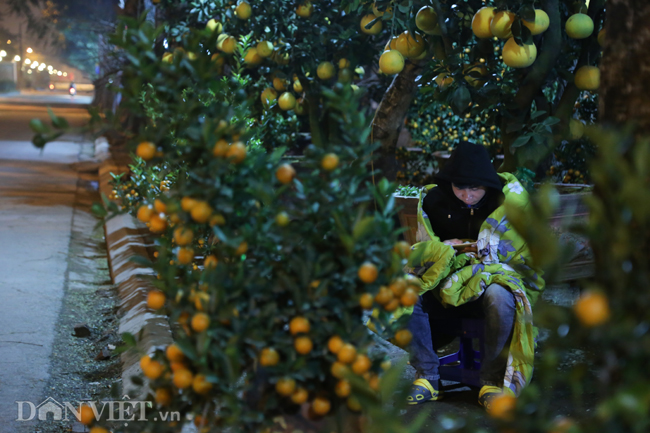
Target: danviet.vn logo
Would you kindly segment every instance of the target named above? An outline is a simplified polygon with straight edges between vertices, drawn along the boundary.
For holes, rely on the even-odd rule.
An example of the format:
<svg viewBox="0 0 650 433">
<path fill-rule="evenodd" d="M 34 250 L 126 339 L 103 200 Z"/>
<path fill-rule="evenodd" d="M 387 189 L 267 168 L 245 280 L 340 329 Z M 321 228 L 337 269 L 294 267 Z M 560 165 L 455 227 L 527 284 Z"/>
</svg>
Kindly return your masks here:
<svg viewBox="0 0 650 433">
<path fill-rule="evenodd" d="M 130 400 L 128 396 L 124 396 L 122 400 L 71 402 L 60 402 L 50 396 L 39 404 L 29 401 L 16 401 L 17 407 L 17 416 L 16 421 L 22 422 L 50 420 L 54 421 L 81 420 L 82 407 L 86 406 L 91 409 L 95 420 L 103 420 L 109 422 L 126 422 L 147 421 L 151 419 L 155 421 L 180 421 L 180 412 L 157 412 L 146 409 L 152 408 L 151 403 L 146 401 Z"/>
</svg>

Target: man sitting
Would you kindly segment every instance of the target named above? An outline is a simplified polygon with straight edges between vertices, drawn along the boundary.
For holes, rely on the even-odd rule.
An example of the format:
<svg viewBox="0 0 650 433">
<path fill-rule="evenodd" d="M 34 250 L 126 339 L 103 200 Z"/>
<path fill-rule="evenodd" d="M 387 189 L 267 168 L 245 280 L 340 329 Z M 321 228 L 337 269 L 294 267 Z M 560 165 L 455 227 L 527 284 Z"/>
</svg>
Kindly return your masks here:
<svg viewBox="0 0 650 433">
<path fill-rule="evenodd" d="M 451 330 L 442 328 L 440 319 L 463 318 L 485 318 L 485 346 L 481 364 L 479 402 L 487 408 L 491 399 L 504 392 L 517 395 L 532 378 L 535 330 L 532 324 L 531 307 L 544 288 L 544 281 L 532 265 L 527 245 L 511 226 L 506 217 L 505 206 L 526 207 L 529 196 L 514 175 L 507 173 L 497 174 L 484 147 L 463 141 L 452 153 L 448 161 L 436 177 L 437 185 L 427 186 L 420 199 L 418 213 L 418 242 L 413 248 L 407 270 L 422 279 L 422 293 L 411 314 L 409 328 L 413 336 L 410 351 L 410 363 L 416 370 L 416 378 L 408 398 L 410 405 L 441 399 L 439 360 L 435 350 L 451 341 Z M 458 250 L 451 247 L 471 239 L 471 245 Z"/>
</svg>

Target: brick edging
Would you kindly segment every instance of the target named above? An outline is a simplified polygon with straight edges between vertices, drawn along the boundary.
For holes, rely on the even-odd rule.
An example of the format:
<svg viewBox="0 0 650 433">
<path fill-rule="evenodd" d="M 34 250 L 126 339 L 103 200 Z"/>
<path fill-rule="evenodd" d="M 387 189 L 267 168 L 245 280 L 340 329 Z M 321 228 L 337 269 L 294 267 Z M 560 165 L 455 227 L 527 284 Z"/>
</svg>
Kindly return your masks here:
<svg viewBox="0 0 650 433">
<path fill-rule="evenodd" d="M 152 275 L 152 270 L 132 261 L 133 257 L 140 256 L 151 258 L 149 254 L 150 242 L 147 228 L 129 214 L 123 214 L 110 219 L 104 223 L 104 230 L 111 280 L 117 287 L 119 302 L 119 333 L 131 333 L 136 337 L 137 347 L 121 354 L 123 393 L 134 399 L 140 398 L 148 391 L 148 387 L 140 388 L 131 382 L 131 376 L 141 374 L 139 360 L 143 353 L 151 353 L 157 348 L 165 347 L 172 342 L 171 333 L 167 316 L 154 313 L 147 308 L 146 301 L 147 293 L 154 287 L 146 276 Z M 119 164 L 108 149 L 106 140 L 102 137 L 95 141 L 97 153 L 102 154 L 104 158 L 99 168 L 99 191 L 108 197 L 112 190 L 110 183 L 112 179 L 111 173 L 118 174 L 128 172 L 128 166 Z"/>
</svg>

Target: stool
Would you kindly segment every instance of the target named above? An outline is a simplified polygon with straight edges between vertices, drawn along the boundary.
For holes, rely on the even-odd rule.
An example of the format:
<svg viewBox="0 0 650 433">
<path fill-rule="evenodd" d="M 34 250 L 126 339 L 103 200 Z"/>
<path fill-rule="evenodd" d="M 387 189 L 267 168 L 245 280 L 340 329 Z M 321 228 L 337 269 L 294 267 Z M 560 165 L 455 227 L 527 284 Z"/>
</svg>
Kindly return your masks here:
<svg viewBox="0 0 650 433">
<path fill-rule="evenodd" d="M 447 329 L 452 328 L 458 337 L 460 337 L 460 347 L 458 352 L 440 358 L 440 364 L 439 371 L 442 380 L 446 380 L 458 382 L 471 386 L 477 387 L 481 386 L 480 381 L 481 353 L 484 352 L 484 319 L 450 319 L 440 323 Z M 473 343 L 473 339 L 478 339 L 478 344 L 479 350 L 474 350 Z"/>
</svg>

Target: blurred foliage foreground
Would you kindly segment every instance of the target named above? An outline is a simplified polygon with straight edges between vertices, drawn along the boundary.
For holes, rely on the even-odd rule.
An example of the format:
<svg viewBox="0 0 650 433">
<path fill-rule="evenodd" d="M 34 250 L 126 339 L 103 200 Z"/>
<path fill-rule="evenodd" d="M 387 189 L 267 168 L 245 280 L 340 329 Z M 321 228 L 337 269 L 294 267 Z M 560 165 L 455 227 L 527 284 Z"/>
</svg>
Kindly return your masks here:
<svg viewBox="0 0 650 433">
<path fill-rule="evenodd" d="M 597 154 L 590 163 L 591 174 L 595 184 L 594 194 L 587 199 L 590 215 L 588 223 L 576 229 L 589 239 L 595 255 L 595 277 L 581 282 L 581 295 L 572 309 L 540 303 L 535 312 L 535 325 L 551 330 L 549 339 L 543 344 L 532 385 L 525 389 L 516 403 L 504 405 L 498 417 L 514 431 L 539 432 L 645 432 L 650 428 L 650 375 L 647 366 L 650 355 L 650 272 L 647 266 L 650 247 L 650 140 L 646 138 L 632 138 L 630 134 L 589 127 L 585 134 L 596 144 Z M 511 212 L 510 218 L 529 243 L 534 260 L 547 270 L 550 278 L 558 271 L 562 255 L 552 237 L 545 221 L 557 200 L 557 193 L 550 189 L 543 189 L 537 196 L 528 212 Z M 550 408 L 558 403 L 553 399 L 564 392 L 572 397 L 562 404 L 570 417 L 555 418 Z M 567 367 L 566 355 L 577 349 L 584 350 L 585 358 Z"/>
<path fill-rule="evenodd" d="M 263 431 L 280 415 L 319 420 L 334 431 L 342 416 L 365 411 L 366 419 L 353 414 L 354 423 L 385 431 L 404 431 L 397 408 L 386 408 L 404 366 L 387 366 L 382 355 L 369 353 L 374 337 L 364 323 L 373 308 L 372 321 L 383 337 L 405 348 L 412 336 L 404 327 L 406 318 L 391 320 L 392 313 L 417 302 L 418 280 L 405 277 L 402 270 L 409 246 L 397 240 L 393 192 L 395 185 L 383 180 L 374 185 L 368 167 L 375 145 L 368 142 L 370 120 L 359 107 L 359 94 L 348 84 L 338 82 L 322 87 L 315 81 L 314 119 L 328 124 L 326 139 L 308 146 L 298 171 L 283 159 L 284 147 L 267 152 L 255 142 L 267 132 L 251 121 L 251 107 L 259 97 L 248 98 L 244 87 L 250 82 L 235 69 L 230 77 L 221 77 L 218 65 L 205 55 L 191 60 L 180 49 L 164 60 L 151 51 L 160 32 L 145 22 L 128 21 L 111 40 L 129 59 L 123 71 L 122 106 L 141 126 L 130 139 L 135 149 L 132 178 L 116 177 L 114 194 L 122 198 L 122 206 L 105 200 L 106 209 L 95 208 L 106 217 L 129 210 L 155 234 L 156 261 L 140 260 L 155 271 L 147 301 L 149 308 L 168 315 L 172 325 L 174 344 L 143 355 L 140 362 L 153 406 L 147 421 L 110 426 L 113 431 L 179 432 L 188 421 L 203 431 Z M 188 44 L 215 44 L 217 36 L 208 29 L 195 32 Z M 39 146 L 56 135 L 48 126 L 34 122 Z M 168 411 L 182 413 L 182 422 L 155 421 L 155 414 Z M 237 64 L 241 66 L 245 52 L 234 53 Z M 55 118 L 54 129 L 67 126 L 60 118 Z M 125 340 L 133 348 L 136 336 L 125 335 Z M 88 420 L 97 433 L 104 428 Z"/>
<path fill-rule="evenodd" d="M 247 119 L 248 104 L 241 76 L 214 81 L 210 62 L 191 61 L 180 55 L 165 63 L 150 51 L 158 31 L 131 21 L 112 39 L 127 55 L 122 95 L 131 115 L 147 119 L 132 140 L 138 154 L 136 182 L 116 179 L 116 192 L 123 200 L 123 209 L 106 199 L 104 215 L 131 211 L 156 234 L 157 261 L 146 264 L 155 270 L 148 306 L 169 316 L 174 332 L 175 344 L 142 356 L 141 365 L 151 391 L 152 412 L 177 411 L 184 415 L 181 422 L 145 421 L 111 426 L 112 431 L 179 432 L 184 422 L 192 422 L 202 431 L 266 431 L 279 414 L 323 421 L 326 431 L 419 431 L 423 417 L 406 427 L 398 415 L 404 395 L 394 395 L 403 366 L 387 366 L 381 356 L 369 354 L 374 340 L 362 320 L 369 315 L 381 336 L 405 347 L 411 339 L 402 319 L 390 323 L 394 312 L 415 302 L 418 284 L 400 271 L 409 249 L 395 240 L 393 186 L 384 180 L 372 184 L 367 167 L 374 144 L 367 144 L 369 120 L 358 107 L 358 95 L 343 82 L 320 88 L 321 111 L 311 119 L 324 119 L 329 125 L 327 140 L 307 148 L 301 171 L 282 161 L 283 148 L 270 153 L 246 145 L 260 133 Z M 646 365 L 650 354 L 650 301 L 648 261 L 650 233 L 650 141 L 590 128 L 586 133 L 599 148 L 590 168 L 596 189 L 589 201 L 590 222 L 581 229 L 590 240 L 596 257 L 596 274 L 572 309 L 540 303 L 535 313 L 535 324 L 551 331 L 543 346 L 534 380 L 518 399 L 505 396 L 496 401 L 490 414 L 495 427 L 501 432 L 646 432 L 650 427 L 650 374 Z M 542 189 L 527 210 L 512 209 L 509 218 L 529 243 L 534 258 L 552 277 L 563 257 L 546 222 L 558 197 L 549 189 Z M 435 420 L 431 431 L 486 431 L 472 420 L 448 415 Z M 68 127 L 63 119 L 53 116 L 53 127 L 32 121 L 36 145 L 41 147 Z M 558 389 L 569 393 L 565 407 L 571 416 L 557 419 L 553 410 Z M 585 359 L 568 367 L 562 362 L 567 353 L 577 347 L 584 349 Z M 142 103 L 145 88 L 155 90 L 156 112 L 165 116 L 153 119 L 150 103 Z M 82 419 L 94 433 L 107 432 L 90 415 Z M 584 404 L 585 393 L 598 401 L 593 411 Z"/>
</svg>

